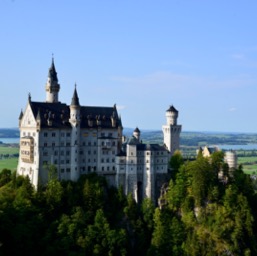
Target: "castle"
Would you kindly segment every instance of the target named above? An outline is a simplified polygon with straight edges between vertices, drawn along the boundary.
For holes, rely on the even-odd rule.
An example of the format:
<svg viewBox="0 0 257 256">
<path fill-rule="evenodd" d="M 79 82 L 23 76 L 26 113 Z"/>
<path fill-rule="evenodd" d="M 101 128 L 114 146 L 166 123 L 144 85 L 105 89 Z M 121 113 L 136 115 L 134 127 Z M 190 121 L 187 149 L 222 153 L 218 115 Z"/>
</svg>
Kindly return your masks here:
<svg viewBox="0 0 257 256">
<path fill-rule="evenodd" d="M 115 105 L 110 107 L 90 106 L 80 106 L 76 84 L 74 90 L 70 105 L 61 103 L 58 96 L 60 88 L 53 58 L 45 87 L 46 95 L 46 102 L 34 102 L 29 94 L 25 110 L 21 112 L 19 118 L 20 140 L 20 152 L 17 173 L 21 175 L 27 175 L 36 189 L 39 184 L 46 184 L 49 176 L 48 170 L 50 165 L 55 165 L 59 179 L 76 181 L 81 175 L 95 172 L 106 177 L 109 184 L 117 187 L 122 186 L 125 194 L 132 193 L 134 199 L 138 202 L 147 197 L 153 200 L 157 198 L 161 185 L 168 179 L 168 161 L 175 150 L 179 149 L 179 140 L 182 125 L 177 125 L 178 112 L 172 105 L 166 112 L 167 123 L 162 128 L 164 136 L 164 145 L 142 143 L 140 136 L 140 131 L 137 127 L 130 138 L 126 140 L 123 135 L 122 122 Z"/>
</svg>

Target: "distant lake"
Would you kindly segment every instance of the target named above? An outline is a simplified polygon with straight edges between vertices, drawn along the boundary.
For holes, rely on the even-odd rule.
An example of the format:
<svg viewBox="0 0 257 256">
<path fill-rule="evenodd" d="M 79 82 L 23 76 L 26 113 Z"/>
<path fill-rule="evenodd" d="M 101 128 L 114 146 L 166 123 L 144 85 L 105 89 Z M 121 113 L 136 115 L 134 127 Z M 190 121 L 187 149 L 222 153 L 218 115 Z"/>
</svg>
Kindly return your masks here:
<svg viewBox="0 0 257 256">
<path fill-rule="evenodd" d="M 221 149 L 226 150 L 257 150 L 257 144 L 248 144 L 244 145 L 215 145 Z"/>
<path fill-rule="evenodd" d="M 4 143 L 9 144 L 17 143 L 18 145 L 19 141 L 20 138 L 0 138 L 0 142 Z"/>
</svg>

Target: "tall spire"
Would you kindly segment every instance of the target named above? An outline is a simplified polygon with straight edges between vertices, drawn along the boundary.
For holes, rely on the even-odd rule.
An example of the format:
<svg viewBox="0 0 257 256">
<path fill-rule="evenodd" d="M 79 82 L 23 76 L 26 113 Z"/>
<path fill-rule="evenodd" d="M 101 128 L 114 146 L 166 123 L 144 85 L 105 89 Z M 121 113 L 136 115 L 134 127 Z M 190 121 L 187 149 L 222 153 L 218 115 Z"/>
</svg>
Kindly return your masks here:
<svg viewBox="0 0 257 256">
<path fill-rule="evenodd" d="M 80 104 L 79 105 L 79 100 L 76 88 L 77 86 L 75 82 L 75 87 L 72 99 L 71 104 L 71 105 L 75 106 L 79 106 Z"/>
<path fill-rule="evenodd" d="M 51 67 L 49 69 L 48 77 L 53 81 L 57 82 L 58 83 L 57 73 L 55 68 L 54 59 L 52 56 L 52 60 Z"/>
<path fill-rule="evenodd" d="M 48 75 L 48 79 L 45 87 L 46 91 L 46 102 L 53 103 L 59 102 L 58 101 L 58 95 L 60 88 L 60 86 L 58 82 L 57 72 L 56 71 L 54 62 L 54 58 L 52 56 L 52 61 L 51 65 L 49 69 Z"/>
</svg>

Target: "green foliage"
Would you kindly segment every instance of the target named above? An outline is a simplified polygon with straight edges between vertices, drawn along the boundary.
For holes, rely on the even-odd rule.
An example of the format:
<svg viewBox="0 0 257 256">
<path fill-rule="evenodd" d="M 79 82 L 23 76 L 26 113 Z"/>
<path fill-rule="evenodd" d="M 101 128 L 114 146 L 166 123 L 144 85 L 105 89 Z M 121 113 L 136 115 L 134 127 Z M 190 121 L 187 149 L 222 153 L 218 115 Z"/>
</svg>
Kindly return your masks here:
<svg viewBox="0 0 257 256">
<path fill-rule="evenodd" d="M 78 182 L 66 181 L 60 182 L 55 174 L 55 168 L 51 166 L 49 183 L 35 191 L 28 178 L 19 176 L 6 169 L 0 175 L 0 255 L 149 255 L 196 255 L 257 255 L 257 227 L 256 223 L 257 209 L 257 200 L 251 180 L 240 167 L 231 174 L 227 171 L 227 179 L 218 179 L 218 171 L 225 173 L 227 166 L 223 164 L 222 154 L 217 154 L 209 158 L 200 157 L 193 161 L 179 164 L 176 175 L 171 179 L 166 193 L 162 199 L 166 202 L 161 209 L 155 207 L 150 199 L 145 199 L 140 206 L 135 201 L 131 194 L 125 197 L 122 188 L 117 189 L 108 187 L 105 179 L 94 174 L 82 176 Z"/>
<path fill-rule="evenodd" d="M 171 158 L 170 157 L 169 166 L 171 168 L 172 172 L 172 176 L 173 180 L 175 178 L 178 171 L 180 167 L 183 163 L 184 162 L 183 157 L 180 151 L 175 151 Z"/>
</svg>

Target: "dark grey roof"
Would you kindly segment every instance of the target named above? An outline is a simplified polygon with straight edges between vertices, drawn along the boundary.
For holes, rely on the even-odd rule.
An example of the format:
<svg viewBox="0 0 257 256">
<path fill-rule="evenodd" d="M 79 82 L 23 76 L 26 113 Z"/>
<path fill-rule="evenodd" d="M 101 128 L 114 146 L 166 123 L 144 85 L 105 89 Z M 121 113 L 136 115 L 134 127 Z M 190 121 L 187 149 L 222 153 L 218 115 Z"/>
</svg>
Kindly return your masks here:
<svg viewBox="0 0 257 256">
<path fill-rule="evenodd" d="M 70 111 L 69 107 L 65 104 L 59 103 L 51 103 L 35 102 L 31 102 L 30 105 L 35 118 L 40 119 L 42 128 L 50 127 L 55 128 L 69 128 L 71 127 L 69 121 L 70 115 Z M 50 121 L 51 125 L 48 125 Z"/>
<path fill-rule="evenodd" d="M 133 136 L 129 138 L 127 142 L 127 144 L 131 145 L 135 145 L 139 144 L 139 140 L 135 137 Z"/>
<path fill-rule="evenodd" d="M 138 144 L 137 146 L 137 150 L 142 151 L 167 151 L 166 147 L 158 144 Z"/>
<path fill-rule="evenodd" d="M 125 157 L 126 156 L 126 152 L 122 151 L 121 151 L 115 156 L 124 156 Z"/>
<path fill-rule="evenodd" d="M 136 127 L 134 131 L 135 132 L 140 133 L 140 131 L 138 127 Z"/>
<path fill-rule="evenodd" d="M 71 105 L 78 106 L 79 106 L 79 100 L 76 88 L 76 84 L 75 86 L 74 93 L 72 99 Z"/>
<path fill-rule="evenodd" d="M 58 82 L 57 74 L 54 63 L 54 59 L 52 57 L 52 63 L 50 68 L 49 69 L 48 77 L 53 81 Z"/>
<path fill-rule="evenodd" d="M 208 150 L 211 154 L 218 151 L 218 148 L 214 146 L 215 147 L 207 147 Z"/>
<path fill-rule="evenodd" d="M 19 116 L 19 120 L 21 120 L 23 116 L 23 112 L 22 109 Z"/>
<path fill-rule="evenodd" d="M 174 106 L 172 106 L 174 105 L 170 106 L 168 110 L 165 112 L 173 112 L 178 113 L 178 112 Z"/>
<path fill-rule="evenodd" d="M 41 123 L 41 127 L 63 128 L 72 128 L 69 122 L 70 114 L 70 107 L 67 105 L 60 102 L 56 103 L 34 102 L 30 102 L 30 106 L 31 106 L 34 117 L 38 119 L 40 116 Z M 95 107 L 81 106 L 81 128 L 94 128 L 98 127 L 107 128 L 114 128 L 112 125 L 111 116 L 113 119 L 113 112 L 115 112 L 116 120 L 115 128 L 121 126 L 121 121 L 118 117 L 116 108 L 112 107 Z M 48 125 L 50 121 L 51 125 Z"/>
</svg>

